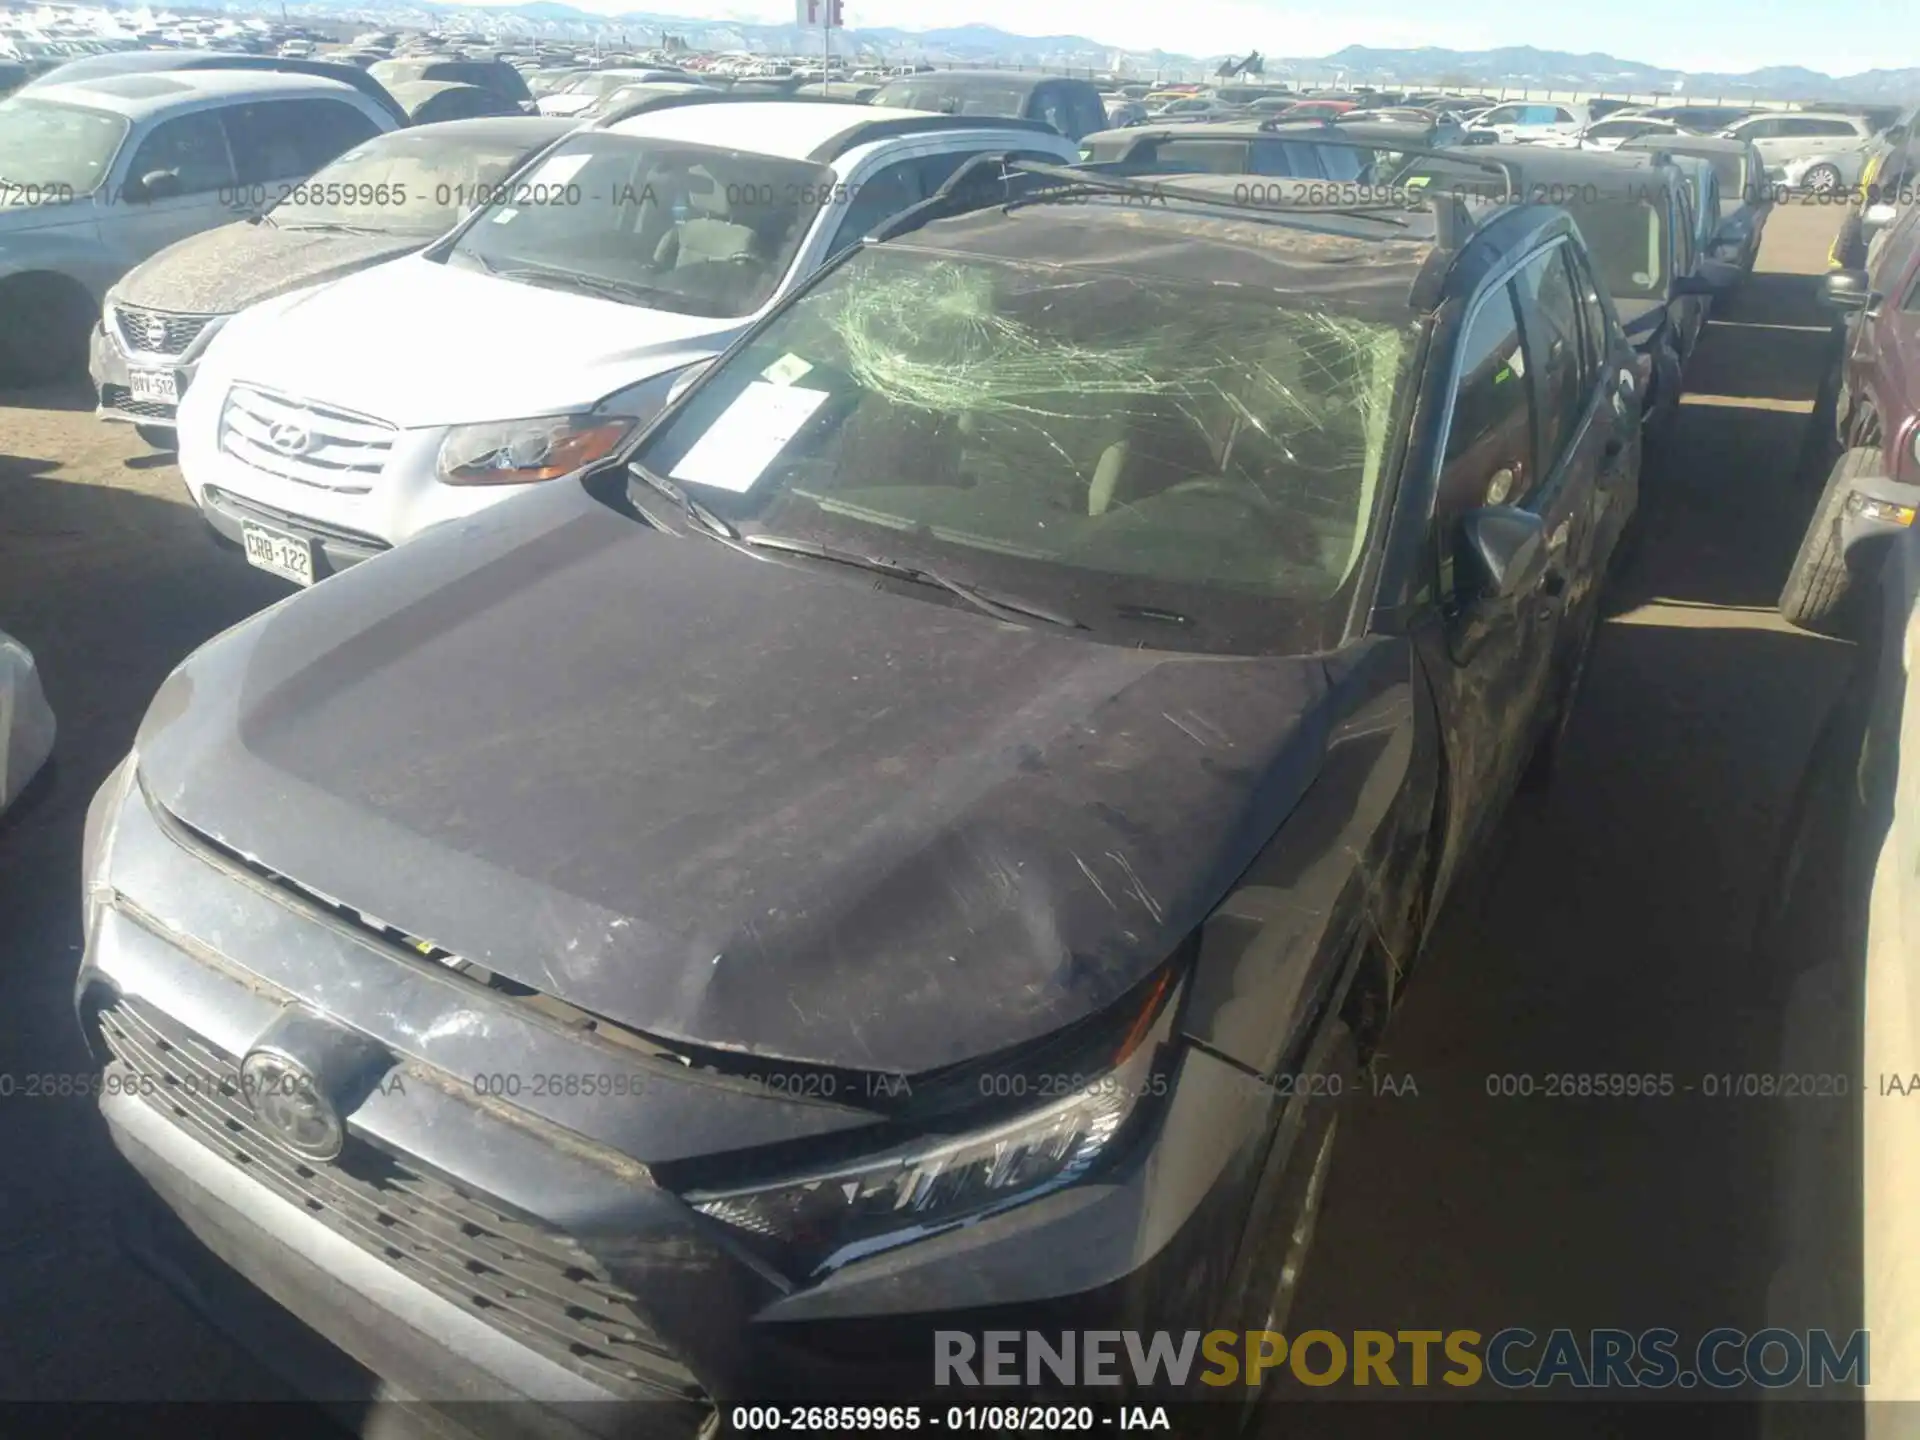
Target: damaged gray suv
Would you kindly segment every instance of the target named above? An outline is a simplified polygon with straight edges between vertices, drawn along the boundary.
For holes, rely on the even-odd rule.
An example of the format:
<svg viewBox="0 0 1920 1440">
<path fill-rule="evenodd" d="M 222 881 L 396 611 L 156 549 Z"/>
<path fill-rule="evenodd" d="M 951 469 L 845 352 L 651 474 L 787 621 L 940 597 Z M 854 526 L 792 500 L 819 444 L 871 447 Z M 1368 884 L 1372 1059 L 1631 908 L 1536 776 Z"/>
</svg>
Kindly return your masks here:
<svg viewBox="0 0 1920 1440">
<path fill-rule="evenodd" d="M 103 1065 L 104 1116 L 134 1171 L 128 1234 L 244 1336 L 269 1330 L 235 1270 L 401 1393 L 428 1401 L 509 1396 L 543 1401 L 554 1424 L 611 1432 L 630 1412 L 566 1401 L 647 1400 L 650 1425 L 693 1427 L 746 1401 L 933 1394 L 937 1330 L 1274 1327 L 1286 1317 L 1323 1189 L 1340 1095 L 1352 1092 L 1453 877 L 1563 741 L 1607 563 L 1637 500 L 1639 429 L 1631 347 L 1563 210 L 1406 196 L 1377 209 L 1252 176 L 1154 180 L 995 160 L 992 185 L 967 172 L 774 309 L 684 392 L 618 463 L 531 490 L 258 615 L 203 647 L 171 676 L 88 816 L 81 1019 Z"/>
</svg>

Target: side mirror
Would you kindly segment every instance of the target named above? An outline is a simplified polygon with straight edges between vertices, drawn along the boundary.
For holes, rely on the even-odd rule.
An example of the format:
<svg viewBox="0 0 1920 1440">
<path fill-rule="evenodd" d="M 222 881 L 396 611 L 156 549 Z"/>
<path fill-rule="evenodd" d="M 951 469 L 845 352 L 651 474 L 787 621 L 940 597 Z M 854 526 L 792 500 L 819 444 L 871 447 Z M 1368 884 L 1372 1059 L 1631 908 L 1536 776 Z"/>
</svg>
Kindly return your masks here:
<svg viewBox="0 0 1920 1440">
<path fill-rule="evenodd" d="M 167 198 L 180 193 L 180 179 L 178 170 L 156 170 L 140 175 L 124 198 L 135 201 L 148 201 Z"/>
<path fill-rule="evenodd" d="M 1827 271 L 1821 278 L 1818 292 L 1821 303 L 1832 309 L 1840 311 L 1859 311 L 1867 309 L 1873 299 L 1870 280 L 1865 271 L 1850 269 L 1836 269 Z"/>
<path fill-rule="evenodd" d="M 1898 213 L 1896 206 L 1890 203 L 1881 202 L 1867 206 L 1862 215 L 1862 228 L 1867 231 L 1882 229 L 1894 223 Z"/>
<path fill-rule="evenodd" d="M 1472 511 L 1462 518 L 1460 537 L 1463 570 L 1463 598 L 1510 599 L 1531 589 L 1544 572 L 1547 556 L 1546 528 L 1542 518 L 1530 512 L 1509 506 L 1490 506 Z"/>
</svg>

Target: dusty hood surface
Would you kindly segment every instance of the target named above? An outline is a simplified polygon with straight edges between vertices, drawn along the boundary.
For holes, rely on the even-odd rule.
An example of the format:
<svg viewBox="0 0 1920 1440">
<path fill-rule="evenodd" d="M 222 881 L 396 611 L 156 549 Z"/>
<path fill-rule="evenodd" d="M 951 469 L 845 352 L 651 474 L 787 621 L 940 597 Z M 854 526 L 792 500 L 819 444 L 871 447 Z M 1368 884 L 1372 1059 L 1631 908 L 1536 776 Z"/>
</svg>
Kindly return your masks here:
<svg viewBox="0 0 1920 1440">
<path fill-rule="evenodd" d="M 1333 702 L 1320 661 L 1192 658 L 1093 643 L 873 589 L 870 576 L 753 560 L 710 540 L 651 532 L 566 484 L 494 508 L 321 585 L 204 647 L 160 691 L 137 745 L 149 795 L 192 827 L 306 886 L 519 981 L 659 1037 L 845 1067 L 913 1073 L 1030 1040 L 1107 1006 L 1172 952 L 1245 867 L 1314 775 Z"/>
<path fill-rule="evenodd" d="M 229 314 L 290 291 L 337 278 L 421 248 L 432 241 L 433 235 L 393 234 L 370 235 L 241 223 L 223 226 L 176 243 L 131 270 L 117 285 L 115 298 L 131 306 L 185 314 Z"/>
<path fill-rule="evenodd" d="M 375 416 L 405 428 L 482 422 L 581 410 L 616 391 L 719 351 L 745 322 L 684 315 L 512 281 L 406 256 L 276 304 L 271 310 L 233 321 L 214 344 L 234 378 Z"/>
</svg>

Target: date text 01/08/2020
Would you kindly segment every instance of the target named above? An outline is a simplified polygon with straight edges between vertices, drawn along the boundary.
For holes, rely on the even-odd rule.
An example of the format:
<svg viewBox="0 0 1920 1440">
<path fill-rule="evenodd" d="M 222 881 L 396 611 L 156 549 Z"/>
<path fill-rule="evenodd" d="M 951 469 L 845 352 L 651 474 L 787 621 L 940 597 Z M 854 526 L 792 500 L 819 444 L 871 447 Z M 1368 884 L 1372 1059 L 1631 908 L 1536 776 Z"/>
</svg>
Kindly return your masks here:
<svg viewBox="0 0 1920 1440">
<path fill-rule="evenodd" d="M 743 1405 L 731 1408 L 729 1425 L 735 1432 L 908 1433 L 925 1430 L 1003 1434 L 1007 1432 L 1066 1433 L 1106 1430 L 1167 1432 L 1174 1428 L 1166 1406 L 1069 1404 L 1065 1405 L 965 1405 L 927 1409 L 917 1405 L 873 1406 L 844 1405 L 764 1406 Z"/>
<path fill-rule="evenodd" d="M 1583 1099 L 1596 1098 L 1665 1098 L 1680 1094 L 1697 1094 L 1707 1098 L 1840 1099 L 1856 1093 L 1848 1075 L 1839 1072 L 1803 1073 L 1713 1072 L 1682 1081 L 1670 1072 L 1557 1072 L 1541 1073 L 1488 1073 L 1483 1083 L 1486 1095 L 1497 1098 Z"/>
</svg>

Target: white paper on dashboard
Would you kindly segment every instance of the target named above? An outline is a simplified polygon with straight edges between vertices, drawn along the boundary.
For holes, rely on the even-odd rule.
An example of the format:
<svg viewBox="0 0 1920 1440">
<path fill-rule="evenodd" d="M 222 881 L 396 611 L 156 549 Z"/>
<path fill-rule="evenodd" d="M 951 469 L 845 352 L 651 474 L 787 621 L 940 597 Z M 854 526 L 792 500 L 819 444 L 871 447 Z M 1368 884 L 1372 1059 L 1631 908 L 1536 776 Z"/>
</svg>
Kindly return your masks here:
<svg viewBox="0 0 1920 1440">
<path fill-rule="evenodd" d="M 828 397 L 827 391 L 756 381 L 749 384 L 671 471 L 671 479 L 742 493 L 750 489 L 798 431 Z"/>
<path fill-rule="evenodd" d="M 562 186 L 574 180 L 592 158 L 592 154 L 567 154 L 555 156 L 547 161 L 528 179 L 527 184 L 535 185 Z"/>
</svg>

